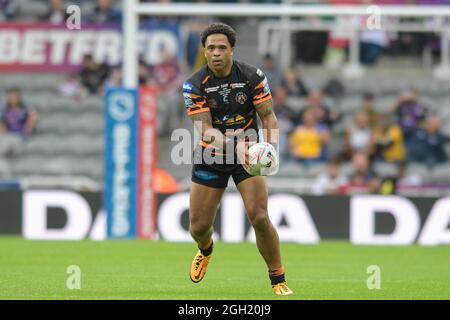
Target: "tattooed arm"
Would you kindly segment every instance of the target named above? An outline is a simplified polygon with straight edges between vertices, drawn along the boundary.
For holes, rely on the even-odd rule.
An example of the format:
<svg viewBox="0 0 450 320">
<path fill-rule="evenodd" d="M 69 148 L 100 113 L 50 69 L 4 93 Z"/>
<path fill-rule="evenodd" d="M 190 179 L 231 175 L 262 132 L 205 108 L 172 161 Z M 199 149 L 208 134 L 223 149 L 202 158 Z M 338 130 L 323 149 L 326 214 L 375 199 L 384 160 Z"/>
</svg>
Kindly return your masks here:
<svg viewBox="0 0 450 320">
<path fill-rule="evenodd" d="M 210 112 L 202 112 L 200 113 L 196 113 L 189 116 L 194 123 L 195 126 L 199 132 L 204 142 L 218 149 L 224 150 L 226 146 L 230 139 L 224 136 L 221 131 L 217 129 L 212 126 L 212 118 Z"/>
<path fill-rule="evenodd" d="M 273 110 L 273 104 L 272 99 L 269 99 L 254 106 L 261 120 L 264 131 L 264 140 L 276 146 L 278 143 L 279 136 L 277 119 Z"/>
</svg>

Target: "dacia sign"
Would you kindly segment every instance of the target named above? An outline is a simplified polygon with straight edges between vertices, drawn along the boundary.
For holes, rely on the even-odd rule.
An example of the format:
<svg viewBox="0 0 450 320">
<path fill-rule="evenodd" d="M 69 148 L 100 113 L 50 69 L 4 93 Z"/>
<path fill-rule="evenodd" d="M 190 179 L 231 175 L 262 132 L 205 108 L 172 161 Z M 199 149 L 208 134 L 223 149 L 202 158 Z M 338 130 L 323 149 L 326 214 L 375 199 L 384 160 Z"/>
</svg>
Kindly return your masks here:
<svg viewBox="0 0 450 320">
<path fill-rule="evenodd" d="M 137 189 L 136 185 L 137 175 L 137 96 L 137 90 L 119 88 L 117 89 L 108 90 L 105 96 L 106 101 L 105 116 L 106 121 L 105 134 L 105 167 L 104 190 L 104 205 L 108 218 L 107 231 L 108 237 L 115 238 L 134 238 L 136 235 L 136 209 Z"/>
</svg>

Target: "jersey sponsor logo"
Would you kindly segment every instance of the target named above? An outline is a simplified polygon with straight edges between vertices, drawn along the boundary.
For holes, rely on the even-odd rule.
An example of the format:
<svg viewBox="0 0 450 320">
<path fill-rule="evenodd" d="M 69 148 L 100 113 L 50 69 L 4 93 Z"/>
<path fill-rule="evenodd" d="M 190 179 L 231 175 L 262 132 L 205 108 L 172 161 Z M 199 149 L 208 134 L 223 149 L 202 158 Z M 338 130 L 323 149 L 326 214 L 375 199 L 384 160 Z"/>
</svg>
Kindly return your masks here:
<svg viewBox="0 0 450 320">
<path fill-rule="evenodd" d="M 192 84 L 188 82 L 184 82 L 183 85 L 183 92 L 186 92 L 191 93 L 193 89 L 193 85 Z"/>
<path fill-rule="evenodd" d="M 263 92 L 267 94 L 268 93 L 270 93 L 270 87 L 268 82 L 267 77 L 264 77 L 263 81 L 262 82 L 263 88 Z"/>
<path fill-rule="evenodd" d="M 263 71 L 258 68 L 256 72 L 260 77 L 263 77 L 264 75 L 264 73 L 262 72 Z"/>
<path fill-rule="evenodd" d="M 183 93 L 185 105 L 186 108 L 191 108 L 193 105 L 194 104 L 192 99 L 189 93 Z"/>
<path fill-rule="evenodd" d="M 233 83 L 230 85 L 232 89 L 238 88 L 242 88 L 247 84 L 243 83 Z"/>
<path fill-rule="evenodd" d="M 219 88 L 219 86 L 217 86 L 213 87 L 205 88 L 206 93 L 217 92 Z"/>
<path fill-rule="evenodd" d="M 229 99 L 228 101 L 229 95 L 230 91 L 231 93 L 231 88 L 228 88 L 228 84 L 227 86 L 222 88 L 219 92 L 219 93 L 222 97 L 225 104 L 229 104 Z"/>
<path fill-rule="evenodd" d="M 238 92 L 236 95 L 236 101 L 240 104 L 244 104 L 247 100 L 247 95 L 243 92 Z"/>
<path fill-rule="evenodd" d="M 226 115 L 222 118 L 222 122 L 227 126 L 236 125 L 242 124 L 246 122 L 245 118 L 241 115 L 240 114 L 236 114 L 234 115 L 229 115 L 231 116 Z"/>
</svg>

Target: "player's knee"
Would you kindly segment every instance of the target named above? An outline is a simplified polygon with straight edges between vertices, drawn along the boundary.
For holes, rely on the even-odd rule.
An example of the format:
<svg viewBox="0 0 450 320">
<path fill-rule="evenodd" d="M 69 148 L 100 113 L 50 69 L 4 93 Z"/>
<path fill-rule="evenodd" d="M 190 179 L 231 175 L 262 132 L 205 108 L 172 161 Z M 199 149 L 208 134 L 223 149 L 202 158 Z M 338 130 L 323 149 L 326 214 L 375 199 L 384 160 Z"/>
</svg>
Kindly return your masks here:
<svg viewBox="0 0 450 320">
<path fill-rule="evenodd" d="M 254 210 L 250 216 L 251 216 L 250 221 L 255 230 L 265 230 L 270 224 L 270 220 L 266 209 L 261 207 L 259 207 Z"/>
<path fill-rule="evenodd" d="M 211 225 L 202 221 L 197 221 L 199 220 L 195 221 L 191 221 L 190 226 L 190 232 L 193 236 L 198 237 L 204 236 L 204 235 L 208 233 L 211 227 Z"/>
</svg>

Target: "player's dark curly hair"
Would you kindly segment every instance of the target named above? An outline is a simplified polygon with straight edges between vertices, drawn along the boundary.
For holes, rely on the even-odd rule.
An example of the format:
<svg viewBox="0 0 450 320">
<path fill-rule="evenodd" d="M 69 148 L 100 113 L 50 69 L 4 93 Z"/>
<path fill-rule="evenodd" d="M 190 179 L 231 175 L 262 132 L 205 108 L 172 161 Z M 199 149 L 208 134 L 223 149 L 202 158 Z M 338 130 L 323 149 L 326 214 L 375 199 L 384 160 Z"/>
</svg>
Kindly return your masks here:
<svg viewBox="0 0 450 320">
<path fill-rule="evenodd" d="M 205 46 L 206 40 L 209 35 L 214 34 L 222 34 L 226 36 L 227 36 L 229 42 L 232 48 L 234 48 L 236 43 L 236 33 L 233 29 L 233 28 L 226 24 L 222 23 L 214 23 L 210 25 L 202 32 L 201 37 L 201 41 L 204 48 Z"/>
</svg>

